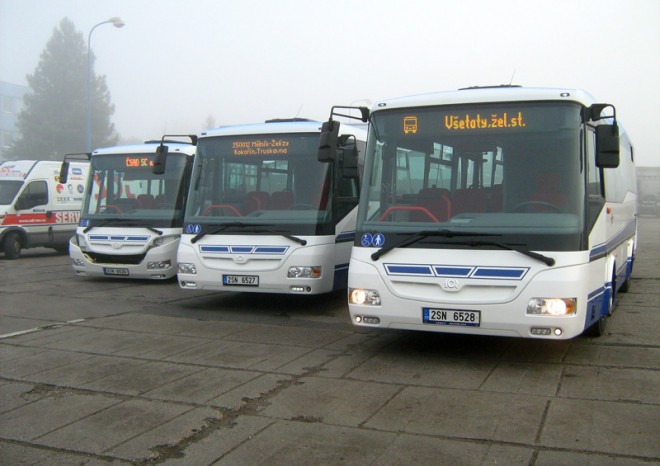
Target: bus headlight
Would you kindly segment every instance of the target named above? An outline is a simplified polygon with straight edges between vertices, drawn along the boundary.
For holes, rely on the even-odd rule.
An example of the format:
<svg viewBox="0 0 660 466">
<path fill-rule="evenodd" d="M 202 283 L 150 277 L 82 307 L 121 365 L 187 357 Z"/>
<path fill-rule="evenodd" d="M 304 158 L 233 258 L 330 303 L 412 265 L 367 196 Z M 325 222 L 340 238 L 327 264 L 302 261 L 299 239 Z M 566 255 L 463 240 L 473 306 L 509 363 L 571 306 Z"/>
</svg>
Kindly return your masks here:
<svg viewBox="0 0 660 466">
<path fill-rule="evenodd" d="M 320 266 L 293 266 L 288 269 L 287 278 L 321 278 L 322 267 Z"/>
<path fill-rule="evenodd" d="M 195 274 L 197 273 L 195 264 L 193 263 L 179 263 L 178 266 L 178 273 L 183 274 Z"/>
<path fill-rule="evenodd" d="M 534 315 L 561 316 L 570 315 L 574 315 L 576 311 L 576 298 L 532 298 L 529 302 L 527 308 L 527 315 Z"/>
<path fill-rule="evenodd" d="M 148 262 L 147 267 L 148 270 L 154 270 L 167 269 L 171 267 L 171 261 L 169 260 L 164 260 L 166 261 L 162 261 Z"/>
<path fill-rule="evenodd" d="M 368 305 L 379 306 L 381 303 L 380 297 L 378 291 L 374 290 L 370 290 L 357 288 L 349 288 L 349 303 L 351 304 Z"/>
</svg>

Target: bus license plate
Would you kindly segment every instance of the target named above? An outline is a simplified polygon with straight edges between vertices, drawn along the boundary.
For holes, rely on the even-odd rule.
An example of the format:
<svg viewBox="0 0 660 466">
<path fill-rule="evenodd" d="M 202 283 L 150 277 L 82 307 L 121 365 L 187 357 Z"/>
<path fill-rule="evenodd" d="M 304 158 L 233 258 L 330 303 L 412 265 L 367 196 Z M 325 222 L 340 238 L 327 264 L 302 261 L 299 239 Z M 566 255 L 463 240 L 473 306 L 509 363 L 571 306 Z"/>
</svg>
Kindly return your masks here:
<svg viewBox="0 0 660 466">
<path fill-rule="evenodd" d="M 125 268 L 104 267 L 104 275 L 125 276 L 129 276 L 129 269 Z"/>
<path fill-rule="evenodd" d="M 453 310 L 449 309 L 443 309 L 423 308 L 423 323 L 429 324 L 444 325 L 463 326 L 480 327 L 480 311 Z"/>
<path fill-rule="evenodd" d="M 237 275 L 223 275 L 223 285 L 236 286 L 259 286 L 259 276 Z"/>
</svg>

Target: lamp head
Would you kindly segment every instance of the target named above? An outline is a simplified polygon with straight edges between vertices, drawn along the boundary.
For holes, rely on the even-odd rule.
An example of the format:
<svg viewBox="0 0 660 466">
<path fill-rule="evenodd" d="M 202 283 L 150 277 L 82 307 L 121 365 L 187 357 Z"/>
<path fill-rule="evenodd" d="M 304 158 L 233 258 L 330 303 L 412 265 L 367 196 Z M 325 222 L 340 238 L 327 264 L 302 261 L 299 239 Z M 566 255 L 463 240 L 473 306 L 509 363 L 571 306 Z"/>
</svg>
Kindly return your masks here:
<svg viewBox="0 0 660 466">
<path fill-rule="evenodd" d="M 121 28 L 125 25 L 124 21 L 119 17 L 113 17 L 108 20 L 108 21 L 112 23 L 114 27 Z"/>
</svg>

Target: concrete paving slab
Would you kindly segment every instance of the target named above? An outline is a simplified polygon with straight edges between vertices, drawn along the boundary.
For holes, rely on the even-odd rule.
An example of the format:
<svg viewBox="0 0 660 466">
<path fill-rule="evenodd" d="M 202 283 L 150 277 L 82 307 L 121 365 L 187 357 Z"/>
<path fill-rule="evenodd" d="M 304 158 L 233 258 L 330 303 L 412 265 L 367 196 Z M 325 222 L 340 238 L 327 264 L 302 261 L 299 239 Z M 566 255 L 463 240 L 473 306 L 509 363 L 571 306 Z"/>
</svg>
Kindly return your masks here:
<svg viewBox="0 0 660 466">
<path fill-rule="evenodd" d="M 660 369 L 660 348 L 644 346 L 628 346 L 616 345 L 577 343 L 572 346 L 565 359 L 566 363 L 578 365 L 604 366 L 615 367 L 643 368 L 656 370 Z"/>
<path fill-rule="evenodd" d="M 208 405 L 222 407 L 233 410 L 238 410 L 243 408 L 249 403 L 254 400 L 259 400 L 270 394 L 278 393 L 285 386 L 290 386 L 294 381 L 293 377 L 282 374 L 263 374 L 232 390 L 208 401 Z"/>
<path fill-rule="evenodd" d="M 122 402 L 83 418 L 76 422 L 63 424 L 60 428 L 37 438 L 36 442 L 43 445 L 96 454 L 103 454 L 129 440 L 144 434 L 192 409 L 187 406 L 135 399 Z"/>
<path fill-rule="evenodd" d="M 409 435 L 404 434 L 397 436 L 395 440 L 382 451 L 374 463 L 381 466 L 420 465 L 449 466 L 478 466 L 501 465 L 512 466 L 516 465 L 525 466 L 532 464 L 534 450 L 530 448 L 462 440 L 449 440 L 441 438 Z M 357 460 L 362 451 L 356 451 Z"/>
<path fill-rule="evenodd" d="M 168 361 L 198 364 L 220 367 L 249 369 L 253 370 L 274 371 L 310 352 L 310 348 L 289 346 L 257 344 L 231 341 L 212 341 L 187 351 L 168 358 Z"/>
<path fill-rule="evenodd" d="M 378 464 L 376 461 L 384 450 L 396 439 L 396 434 L 313 423 L 278 421 L 258 433 L 213 464 L 217 466 L 232 465 L 261 465 L 265 466 L 286 465 L 350 465 L 362 466 L 366 464 Z"/>
<path fill-rule="evenodd" d="M 543 428 L 540 434 L 538 444 L 545 446 L 605 454 L 625 455 L 635 458 L 645 458 L 657 461 L 660 457 L 660 406 L 636 403 L 621 403 L 601 401 L 554 399 L 551 402 Z M 593 387 L 593 392 L 598 387 Z"/>
<path fill-rule="evenodd" d="M 20 346 L 16 346 L 12 344 L 6 344 L 0 341 L 0 368 L 6 364 L 11 364 L 14 360 L 46 351 L 45 349 Z"/>
<path fill-rule="evenodd" d="M 181 456 L 184 449 L 187 445 L 187 440 L 192 438 L 212 425 L 221 421 L 221 415 L 218 411 L 211 408 L 196 408 L 166 422 L 105 452 L 109 455 L 137 462 L 157 461 L 164 456 Z"/>
<path fill-rule="evenodd" d="M 0 316 L 0 336 L 3 336 L 2 340 L 14 333 L 42 327 L 52 325 L 55 321 L 44 319 L 37 319 L 21 317 L 5 316 Z"/>
<path fill-rule="evenodd" d="M 303 375 L 308 373 L 311 371 L 321 371 L 324 365 L 340 355 L 339 353 L 332 351 L 328 351 L 321 349 L 313 350 L 288 364 L 282 366 L 277 369 L 278 372 L 296 375 Z"/>
<path fill-rule="evenodd" d="M 160 336 L 141 333 L 112 330 L 104 330 L 84 328 L 79 335 L 74 335 L 68 334 L 63 338 L 49 342 L 38 341 L 39 346 L 55 349 L 66 350 L 74 350 L 80 352 L 85 352 L 101 354 L 109 354 L 142 344 L 151 340 L 156 340 Z"/>
<path fill-rule="evenodd" d="M 10 379 L 15 379 L 28 378 L 32 375 L 43 371 L 64 366 L 93 357 L 93 355 L 68 351 L 50 350 L 29 355 L 15 360 L 8 364 L 3 364 L 0 368 L 0 377 L 4 377 Z"/>
<path fill-rule="evenodd" d="M 131 367 L 120 372 L 112 373 L 103 378 L 99 378 L 82 386 L 87 389 L 98 390 L 106 392 L 130 395 L 138 395 L 168 383 L 188 376 L 201 370 L 199 367 L 162 362 L 154 362 L 149 364 L 142 364 L 135 367 Z"/>
<path fill-rule="evenodd" d="M 371 358 L 349 373 L 347 377 L 354 379 L 388 383 L 392 381 L 391 373 L 397 373 L 397 383 L 411 385 L 474 389 L 478 388 L 495 368 L 497 361 L 489 359 L 484 360 L 470 359 L 446 358 L 441 355 L 422 353 L 408 353 L 400 350 L 400 352 L 380 353 Z"/>
<path fill-rule="evenodd" d="M 97 458 L 75 452 L 66 452 L 48 448 L 38 447 L 5 441 L 0 440 L 0 464 L 7 465 L 32 465 L 83 466 L 129 466 L 133 464 L 119 459 L 111 458 Z"/>
<path fill-rule="evenodd" d="M 562 376 L 561 387 L 557 395 L 563 398 L 587 398 L 595 400 L 609 400 L 638 402 L 656 405 L 660 405 L 660 372 L 626 368 L 588 367 L 573 366 L 566 368 Z"/>
<path fill-rule="evenodd" d="M 556 395 L 562 375 L 563 367 L 558 364 L 520 363 L 503 361 L 496 365 L 495 367 L 481 386 L 480 389 L 488 391 L 534 395 L 551 396 Z"/>
<path fill-rule="evenodd" d="M 365 422 L 387 403 L 390 399 L 400 391 L 401 387 L 397 385 L 346 380 L 338 380 L 315 377 L 307 377 L 299 380 L 286 390 L 269 399 L 269 406 L 260 413 L 265 416 L 278 418 L 286 420 L 295 420 L 356 427 Z"/>
<path fill-rule="evenodd" d="M 241 332 L 230 335 L 232 340 L 254 343 L 283 345 L 304 346 L 316 348 L 331 344 L 338 341 L 349 334 L 349 332 L 316 328 L 273 326 L 260 325 Z"/>
<path fill-rule="evenodd" d="M 40 383 L 71 387 L 82 388 L 87 384 L 106 377 L 110 374 L 117 374 L 145 366 L 147 361 L 136 360 L 107 356 L 94 356 L 69 364 L 30 375 L 26 379 L 36 383 Z"/>
<path fill-rule="evenodd" d="M 613 457 L 608 455 L 594 454 L 589 454 L 578 452 L 554 451 L 545 451 L 543 450 L 539 452 L 533 466 L 648 466 L 651 464 L 657 464 L 657 462 L 650 462 L 643 459 L 628 457 Z"/>
<path fill-rule="evenodd" d="M 207 339 L 169 335 L 163 335 L 159 334 L 158 338 L 150 339 L 144 343 L 129 347 L 113 353 L 114 355 L 140 358 L 142 359 L 163 360 L 192 349 L 203 345 L 207 343 Z"/>
<path fill-rule="evenodd" d="M 63 324 L 64 321 L 60 321 L 61 325 L 50 325 L 54 323 L 51 321 L 47 328 L 35 329 L 35 331 L 19 335 L 13 336 L 2 341 L 9 344 L 32 346 L 39 346 L 43 343 L 62 340 L 71 337 L 87 334 L 96 330 L 83 328 L 70 324 Z"/>
<path fill-rule="evenodd" d="M 86 417 L 101 412 L 110 407 L 117 404 L 122 400 L 100 394 L 82 393 L 75 392 L 65 389 L 54 389 L 37 387 L 32 390 L 47 390 L 47 396 L 37 401 L 24 405 L 0 415 L 0 437 L 4 439 L 25 440 L 34 440 L 40 437 Z"/>
<path fill-rule="evenodd" d="M 365 423 L 365 427 L 386 431 L 431 435 L 462 439 L 486 439 L 530 445 L 534 444 L 546 408 L 547 398 L 528 395 L 420 387 L 407 387 L 399 393 L 369 420 Z"/>
<path fill-rule="evenodd" d="M 30 383 L 14 382 L 8 381 L 0 384 L 0 414 L 34 402 L 43 397 L 36 393 L 32 392 L 35 386 L 36 385 Z"/>
<path fill-rule="evenodd" d="M 152 390 L 144 392 L 143 396 L 156 399 L 176 401 L 190 403 L 206 403 L 234 389 L 243 385 L 261 375 L 259 372 L 241 370 L 208 368 L 204 369 L 184 377 L 162 385 Z"/>
<path fill-rule="evenodd" d="M 271 419 L 252 416 L 242 416 L 229 421 L 226 425 L 219 426 L 215 429 L 209 429 L 195 442 L 189 445 L 181 454 L 165 460 L 160 463 L 166 466 L 203 466 L 215 464 L 217 460 L 248 440 L 274 423 Z M 246 465 L 251 463 L 233 463 L 235 464 Z"/>
</svg>

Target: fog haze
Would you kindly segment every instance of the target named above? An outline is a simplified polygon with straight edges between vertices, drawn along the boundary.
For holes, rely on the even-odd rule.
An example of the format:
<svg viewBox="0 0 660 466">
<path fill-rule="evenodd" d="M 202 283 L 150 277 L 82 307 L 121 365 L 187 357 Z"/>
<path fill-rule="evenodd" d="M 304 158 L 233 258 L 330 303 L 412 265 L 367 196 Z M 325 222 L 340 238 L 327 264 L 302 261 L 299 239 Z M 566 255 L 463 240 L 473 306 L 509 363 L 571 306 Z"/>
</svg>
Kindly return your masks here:
<svg viewBox="0 0 660 466">
<path fill-rule="evenodd" d="M 660 1 L 654 0 L 451 1 L 415 0 L 337 0 L 330 2 L 303 0 L 269 1 L 155 0 L 0 0 L 0 81 L 26 85 L 26 75 L 33 73 L 51 35 L 64 16 L 69 18 L 86 39 L 93 25 L 119 15 L 126 25 L 120 30 L 107 23 L 93 32 L 91 44 L 96 57 L 95 73 L 105 75 L 115 108 L 113 120 L 122 139 L 152 139 L 168 133 L 200 133 L 210 118 L 218 125 L 260 122 L 268 118 L 301 117 L 326 120 L 332 105 L 369 104 L 386 98 L 472 86 L 511 83 L 527 86 L 583 88 L 600 100 L 616 105 L 618 117 L 633 139 L 638 166 L 660 165 L 660 156 L 654 140 L 658 132 L 654 121 L 660 105 Z"/>
</svg>

